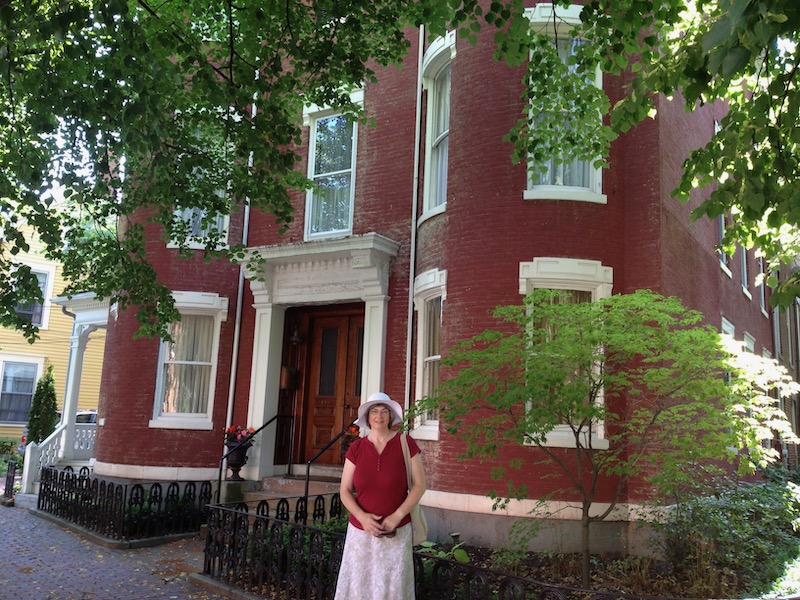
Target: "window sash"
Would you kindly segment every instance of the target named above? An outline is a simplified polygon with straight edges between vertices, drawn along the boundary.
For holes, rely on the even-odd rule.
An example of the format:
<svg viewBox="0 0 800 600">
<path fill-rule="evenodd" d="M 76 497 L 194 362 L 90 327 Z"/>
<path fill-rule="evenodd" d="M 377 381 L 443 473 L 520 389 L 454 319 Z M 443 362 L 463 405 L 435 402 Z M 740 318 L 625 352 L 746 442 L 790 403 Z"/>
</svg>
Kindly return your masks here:
<svg viewBox="0 0 800 600">
<path fill-rule="evenodd" d="M 343 114 L 317 118 L 313 123 L 312 139 L 313 151 L 310 155 L 312 163 L 310 167 L 310 176 L 315 185 L 310 193 L 310 208 L 308 214 L 309 225 L 308 230 L 310 234 L 320 234 L 344 231 L 349 231 L 351 227 L 354 144 L 356 129 L 355 123 Z"/>
<path fill-rule="evenodd" d="M 559 157 L 552 157 L 544 166 L 544 170 L 539 176 L 530 179 L 530 186 L 552 186 L 585 188 L 591 190 L 593 186 L 593 175 L 594 169 L 590 161 L 576 158 L 568 162 L 561 161 Z M 570 57 L 574 55 L 578 47 L 586 41 L 566 37 L 560 37 L 555 40 L 559 58 L 564 64 L 568 64 Z M 595 85 L 595 81 L 587 80 L 587 85 Z M 574 72 L 575 67 L 570 65 L 569 69 Z M 565 115 L 565 123 L 569 122 Z"/>
<path fill-rule="evenodd" d="M 37 365 L 33 363 L 9 362 L 3 362 L 2 385 L 0 392 L 0 422 L 16 422 L 23 423 L 27 422 L 36 383 Z"/>
<path fill-rule="evenodd" d="M 44 301 L 40 302 L 36 301 L 26 305 L 18 304 L 15 310 L 16 314 L 22 318 L 30 321 L 34 326 L 41 327 L 43 323 L 44 307 Z M 48 274 L 40 272 L 33 272 L 38 281 L 38 285 L 44 299 L 46 294 Z"/>
<path fill-rule="evenodd" d="M 173 340 L 165 343 L 165 352 L 162 366 L 164 386 L 160 410 L 161 414 L 205 414 L 208 409 L 209 398 L 213 368 L 212 354 L 214 345 L 215 317 L 207 315 L 182 315 L 181 321 L 171 324 L 169 332 Z"/>
<path fill-rule="evenodd" d="M 424 313 L 422 317 L 424 319 L 423 330 L 422 380 L 422 397 L 430 396 L 435 393 L 439 385 L 439 378 L 441 359 L 441 341 L 442 297 L 438 296 L 427 300 L 424 304 Z M 439 416 L 438 410 L 427 411 L 423 417 L 423 421 L 437 421 Z"/>
<path fill-rule="evenodd" d="M 430 92 L 429 109 L 431 113 L 431 130 L 429 134 L 430 143 L 429 151 L 431 156 L 428 176 L 431 180 L 428 187 L 429 192 L 428 205 L 429 210 L 446 204 L 447 196 L 447 183 L 449 151 L 450 96 L 451 82 L 451 68 L 447 64 L 436 77 Z"/>
</svg>

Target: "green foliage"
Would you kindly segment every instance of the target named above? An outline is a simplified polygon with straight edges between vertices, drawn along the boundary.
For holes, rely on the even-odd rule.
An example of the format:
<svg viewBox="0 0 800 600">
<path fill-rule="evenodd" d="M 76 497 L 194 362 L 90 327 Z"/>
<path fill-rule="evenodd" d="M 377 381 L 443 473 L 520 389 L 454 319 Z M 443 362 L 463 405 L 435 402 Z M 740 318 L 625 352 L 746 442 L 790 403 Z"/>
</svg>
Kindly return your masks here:
<svg viewBox="0 0 800 600">
<path fill-rule="evenodd" d="M 520 1 L 368 0 L 265 4 L 256 0 L 152 3 L 146 0 L 80 0 L 68 3 L 40 0 L 0 4 L 0 225 L 5 239 L 0 257 L 0 325 L 20 328 L 32 340 L 37 329 L 16 315 L 15 307 L 41 298 L 34 276 L 13 264 L 14 256 L 28 247 L 20 226 L 32 225 L 53 259 L 63 261 L 68 293 L 90 291 L 122 307 L 136 305 L 141 334 L 166 336 L 168 324 L 179 317 L 168 289 L 159 281 L 147 255 L 147 240 L 157 235 L 176 241 L 185 256 L 190 242 L 202 242 L 206 257 L 256 262 L 235 239 L 226 248 L 215 220 L 245 203 L 274 215 L 279 229 L 293 220 L 290 194 L 311 184 L 297 169 L 303 104 L 331 105 L 356 118 L 364 118 L 362 108 L 350 102 L 349 91 L 376 81 L 376 69 L 397 63 L 407 54 L 409 27 L 424 24 L 432 36 L 457 28 L 461 37 L 473 43 L 482 27 L 492 28 L 497 57 L 514 67 L 526 63 L 520 120 L 508 136 L 517 160 L 530 157 L 534 171 L 553 157 L 558 163 L 580 157 L 604 166 L 613 139 L 657 111 L 663 97 L 680 93 L 689 111 L 722 99 L 729 110 L 717 135 L 690 156 L 676 193 L 686 199 L 695 187 L 708 187 L 710 195 L 694 215 L 734 213 L 725 244 L 759 245 L 773 268 L 800 251 L 800 208 L 797 64 L 800 14 L 791 0 L 599 0 L 587 2 L 571 35 L 582 42 L 569 65 L 558 60 L 551 31 L 533 31 Z M 587 83 L 597 71 L 621 77 L 627 86 L 613 107 L 603 91 Z M 786 303 L 800 291 L 800 273 L 778 282 L 773 271 L 768 281 L 779 288 L 770 301 Z M 179 212 L 193 211 L 204 231 L 192 233 Z M 554 6 L 568 7 L 570 0 L 553 1 Z"/>
<path fill-rule="evenodd" d="M 800 540 L 797 534 L 797 527 L 800 522 L 800 487 L 791 482 L 781 483 L 769 483 L 731 485 L 712 496 L 695 497 L 676 505 L 666 518 L 655 524 L 661 535 L 663 553 L 674 569 L 680 573 L 694 574 L 695 589 L 689 590 L 694 597 L 719 597 L 720 589 L 709 589 L 708 585 L 732 580 L 741 582 L 741 587 L 754 595 L 762 594 L 783 572 L 786 562 L 796 557 Z"/>
<path fill-rule="evenodd" d="M 23 456 L 18 453 L 18 449 L 20 444 L 20 440 L 13 438 L 0 438 L 0 476 L 4 476 L 8 470 L 8 463 L 11 461 L 17 463 L 17 473 L 21 474 L 23 463 Z"/>
<path fill-rule="evenodd" d="M 533 444 L 539 450 L 522 455 L 560 473 L 568 483 L 568 496 L 579 499 L 583 528 L 584 577 L 588 578 L 589 524 L 609 516 L 633 477 L 648 482 L 654 493 L 672 497 L 698 489 L 732 463 L 746 473 L 777 458 L 759 442 L 777 431 L 787 440 L 796 439 L 777 401 L 765 392 L 776 389 L 786 396 L 797 392 L 799 387 L 778 364 L 736 348 L 734 341 L 724 341 L 713 327 L 700 325 L 701 314 L 685 309 L 678 299 L 664 297 L 645 290 L 595 301 L 573 303 L 563 292 L 541 289 L 529 294 L 523 306 L 503 306 L 493 312 L 503 327 L 488 331 L 454 346 L 442 359 L 449 373 L 434 397 L 422 400 L 416 410 L 437 410 L 448 431 L 465 442 L 464 459 L 497 460 L 504 449 Z M 522 459 L 517 451 L 505 469 L 501 461 L 491 474 L 506 485 L 505 493 L 495 493 L 496 499 L 527 497 L 526 481 L 514 481 Z M 599 479 L 615 481 L 614 492 L 603 511 L 591 512 Z M 560 436 L 571 450 L 551 445 L 553 435 Z"/>
<path fill-rule="evenodd" d="M 424 554 L 429 554 L 441 559 L 454 560 L 465 565 L 470 562 L 470 558 L 468 554 L 462 547 L 465 543 L 461 542 L 457 543 L 447 548 L 439 546 L 435 542 L 425 541 L 420 544 L 417 552 Z"/>
<path fill-rule="evenodd" d="M 49 365 L 45 373 L 37 383 L 28 417 L 28 441 L 39 443 L 48 437 L 55 429 L 58 417 L 57 412 L 57 404 L 52 365 Z"/>
</svg>

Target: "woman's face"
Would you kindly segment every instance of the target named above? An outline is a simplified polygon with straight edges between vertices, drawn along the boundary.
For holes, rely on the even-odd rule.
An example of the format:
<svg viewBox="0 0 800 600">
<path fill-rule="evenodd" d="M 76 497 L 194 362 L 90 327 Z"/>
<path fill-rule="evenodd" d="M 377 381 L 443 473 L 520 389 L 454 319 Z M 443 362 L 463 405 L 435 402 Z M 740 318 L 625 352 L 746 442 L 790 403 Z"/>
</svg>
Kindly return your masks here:
<svg viewBox="0 0 800 600">
<path fill-rule="evenodd" d="M 392 414 L 389 408 L 383 404 L 377 404 L 369 408 L 368 415 L 368 424 L 370 425 L 370 429 L 388 429 L 390 426 L 392 418 Z"/>
</svg>

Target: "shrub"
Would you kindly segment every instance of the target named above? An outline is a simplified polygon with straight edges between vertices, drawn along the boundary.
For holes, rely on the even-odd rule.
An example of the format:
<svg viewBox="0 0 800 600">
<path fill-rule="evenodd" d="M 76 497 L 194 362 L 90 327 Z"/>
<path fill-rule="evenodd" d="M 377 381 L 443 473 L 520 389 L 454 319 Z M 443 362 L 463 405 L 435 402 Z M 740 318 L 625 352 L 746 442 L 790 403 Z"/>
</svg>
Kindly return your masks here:
<svg viewBox="0 0 800 600">
<path fill-rule="evenodd" d="M 45 375 L 41 377 L 37 383 L 29 413 L 28 426 L 28 440 L 38 444 L 48 437 L 55 429 L 58 417 L 57 412 L 57 403 L 53 375 L 53 368 L 51 364 L 47 369 Z"/>
<path fill-rule="evenodd" d="M 798 545 L 797 528 L 800 517 L 800 487 L 792 482 L 770 482 L 735 485 L 713 496 L 693 498 L 677 505 L 668 518 L 655 526 L 662 534 L 664 556 L 676 571 L 689 574 L 696 573 L 698 581 L 718 581 L 722 585 L 733 576 L 737 579 L 740 587 L 755 595 L 780 576 L 787 560 L 796 556 Z"/>
</svg>

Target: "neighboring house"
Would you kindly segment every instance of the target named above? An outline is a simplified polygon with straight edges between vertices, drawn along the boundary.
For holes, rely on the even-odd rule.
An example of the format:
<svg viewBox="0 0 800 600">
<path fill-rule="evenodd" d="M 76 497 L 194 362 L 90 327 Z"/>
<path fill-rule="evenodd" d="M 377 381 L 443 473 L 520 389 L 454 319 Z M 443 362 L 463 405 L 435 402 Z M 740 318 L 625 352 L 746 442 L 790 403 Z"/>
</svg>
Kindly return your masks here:
<svg viewBox="0 0 800 600">
<path fill-rule="evenodd" d="M 62 276 L 60 264 L 46 259 L 43 254 L 44 246 L 35 235 L 29 235 L 30 251 L 20 253 L 15 257 L 18 263 L 28 265 L 37 276 L 44 299 L 44 303 L 18 307 L 18 312 L 24 315 L 39 327 L 40 337 L 32 345 L 18 331 L 0 327 L 0 372 L 2 376 L 2 387 L 0 391 L 0 437 L 20 439 L 28 420 L 28 414 L 37 381 L 49 365 L 53 366 L 59 409 L 63 409 L 73 332 L 73 317 L 63 312 L 60 305 L 54 303 L 53 299 L 60 295 L 65 286 Z M 87 346 L 83 372 L 83 381 L 77 407 L 82 410 L 96 410 L 98 402 L 104 345 L 104 332 L 98 332 Z"/>
<path fill-rule="evenodd" d="M 751 286 L 755 262 L 751 251 L 741 260 L 720 260 L 717 222 L 690 220 L 691 207 L 671 198 L 687 153 L 711 137 L 722 107 L 688 115 L 680 103 L 658 99 L 659 117 L 643 123 L 613 143 L 608 169 L 601 171 L 589 161 L 550 165 L 545 176 L 533 180 L 523 164 L 511 164 L 511 146 L 501 140 L 521 115 L 521 72 L 494 61 L 490 30 L 473 46 L 451 34 L 428 43 L 423 33 L 409 33 L 411 48 L 402 70 L 388 69 L 354 96 L 376 120 L 376 128 L 360 127 L 332 109 L 315 107 L 305 112 L 304 168 L 317 187 L 295 198 L 295 219 L 282 235 L 269 214 L 235 212 L 227 221 L 229 243 L 246 240 L 262 266 L 239 287 L 239 270 L 224 261 L 180 260 L 144 211 L 131 217 L 144 225 L 150 240 L 149 251 L 184 318 L 171 327 L 173 342 L 132 338 L 137 326 L 133 311 L 122 311 L 109 320 L 95 457 L 95 474 L 144 479 L 216 479 L 227 424 L 258 426 L 276 415 L 289 416 L 268 427 L 252 449 L 242 475 L 253 481 L 301 466 L 353 420 L 361 400 L 382 389 L 407 407 L 437 387 L 440 359 L 450 346 L 494 324 L 487 311 L 498 305 L 520 303 L 524 294 L 538 287 L 570 290 L 592 300 L 644 288 L 679 297 L 714 325 L 750 341 L 757 353 L 772 347 L 772 321 Z M 520 475 L 529 483 L 530 499 L 495 514 L 486 493 L 494 487 L 490 463 L 464 464 L 457 459 L 463 447 L 431 413 L 420 418 L 412 432 L 422 447 L 429 489 L 424 498 L 434 537 L 458 530 L 469 543 L 492 543 L 505 538 L 512 517 L 524 518 L 536 502 L 562 487 L 529 461 Z M 577 548 L 575 513 L 564 509 L 555 515 L 563 550 Z M 626 547 L 628 522 L 623 515 L 601 539 L 606 546 Z M 621 96 L 621 80 L 597 81 L 613 100 Z M 342 460 L 336 445 L 316 462 L 336 468 Z M 533 27 L 548 19 L 549 5 L 529 11 Z M 536 448 L 520 447 L 516 453 L 524 459 L 536 458 Z M 635 506 L 641 499 L 631 488 L 622 506 Z M 611 497 L 610 481 L 600 488 L 600 504 Z M 566 21 L 578 15 L 575 7 L 564 14 Z M 556 447 L 569 443 L 554 436 Z"/>
</svg>

